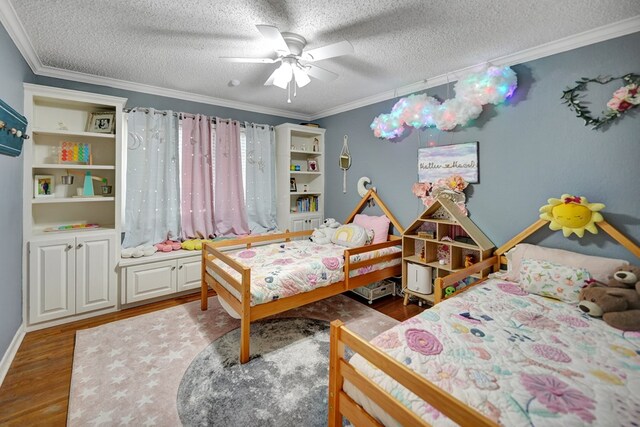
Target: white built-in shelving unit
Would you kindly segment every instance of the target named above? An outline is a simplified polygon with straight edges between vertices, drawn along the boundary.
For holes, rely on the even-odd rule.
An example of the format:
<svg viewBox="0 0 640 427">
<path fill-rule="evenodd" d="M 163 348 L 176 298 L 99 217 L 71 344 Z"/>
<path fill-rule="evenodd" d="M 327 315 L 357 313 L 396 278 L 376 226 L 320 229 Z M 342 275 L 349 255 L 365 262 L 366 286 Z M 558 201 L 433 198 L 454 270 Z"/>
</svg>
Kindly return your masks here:
<svg viewBox="0 0 640 427">
<path fill-rule="evenodd" d="M 24 271 L 24 311 L 28 327 L 38 328 L 45 324 L 58 323 L 117 309 L 117 281 L 116 268 L 120 244 L 121 164 L 124 131 L 123 110 L 127 99 L 24 83 L 24 111 L 29 123 L 28 133 L 31 137 L 24 146 L 23 205 Z M 69 164 L 59 162 L 59 148 L 62 141 L 91 144 L 91 160 L 89 164 Z M 86 132 L 90 113 L 113 112 L 115 123 L 114 133 Z M 103 197 L 100 182 L 93 180 L 95 197 L 78 197 L 77 189 L 83 187 L 86 172 L 96 177 L 105 178 L 113 191 Z M 50 197 L 34 198 L 34 178 L 37 174 L 53 176 L 54 187 Z M 100 228 L 52 232 L 46 230 L 68 224 L 99 224 Z M 62 175 L 74 174 L 74 184 L 62 184 Z"/>
<path fill-rule="evenodd" d="M 325 145 L 325 129 L 288 123 L 276 126 L 277 156 L 276 172 L 277 218 L 278 227 L 282 230 L 299 231 L 318 228 L 324 219 L 325 159 L 324 151 Z M 312 210 L 305 210 L 298 207 L 298 202 L 312 197 L 316 199 Z M 295 179 L 296 190 L 292 192 L 291 179 Z M 310 161 L 316 163 L 316 170 L 310 170 Z"/>
</svg>

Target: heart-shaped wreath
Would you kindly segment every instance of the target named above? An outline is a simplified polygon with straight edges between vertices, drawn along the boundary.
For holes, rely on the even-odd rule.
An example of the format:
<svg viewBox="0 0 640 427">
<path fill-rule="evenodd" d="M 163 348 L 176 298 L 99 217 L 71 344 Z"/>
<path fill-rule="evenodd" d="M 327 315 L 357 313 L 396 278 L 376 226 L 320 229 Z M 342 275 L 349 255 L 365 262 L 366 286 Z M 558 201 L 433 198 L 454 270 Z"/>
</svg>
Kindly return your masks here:
<svg viewBox="0 0 640 427">
<path fill-rule="evenodd" d="M 567 104 L 569 108 L 575 111 L 577 116 L 585 121 L 585 126 L 592 125 L 592 129 L 597 129 L 619 118 L 622 114 L 631 109 L 637 107 L 640 103 L 640 75 L 631 73 L 620 77 L 606 77 L 598 76 L 597 78 L 589 79 L 584 77 L 577 81 L 577 86 L 565 90 L 562 95 L 563 103 Z M 589 110 L 580 99 L 583 97 L 580 93 L 586 91 L 587 84 L 592 83 L 606 84 L 615 80 L 622 80 L 627 84 L 614 92 L 612 99 L 607 102 L 607 110 L 602 112 L 602 116 L 594 118 Z"/>
</svg>

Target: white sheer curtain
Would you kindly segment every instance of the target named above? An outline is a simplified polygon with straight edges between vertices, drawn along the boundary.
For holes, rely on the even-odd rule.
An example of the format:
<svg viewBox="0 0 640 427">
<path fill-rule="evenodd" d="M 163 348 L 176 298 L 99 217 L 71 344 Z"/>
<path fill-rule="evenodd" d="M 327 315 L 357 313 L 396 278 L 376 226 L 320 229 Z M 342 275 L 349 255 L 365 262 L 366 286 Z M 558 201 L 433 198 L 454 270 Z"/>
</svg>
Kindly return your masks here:
<svg viewBox="0 0 640 427">
<path fill-rule="evenodd" d="M 168 239 L 174 239 L 179 236 L 180 220 L 179 182 L 178 167 L 179 160 L 178 147 L 178 118 L 170 111 L 159 112 L 149 108 L 148 112 L 131 110 L 127 117 L 128 134 L 127 141 L 127 161 L 125 207 L 125 237 L 122 246 L 125 248 L 158 243 Z"/>
<path fill-rule="evenodd" d="M 275 132 L 267 125 L 261 125 L 245 122 L 246 142 L 246 204 L 249 226 L 251 233 L 259 233 L 275 229 L 277 227 L 276 218 L 275 175 Z"/>
</svg>

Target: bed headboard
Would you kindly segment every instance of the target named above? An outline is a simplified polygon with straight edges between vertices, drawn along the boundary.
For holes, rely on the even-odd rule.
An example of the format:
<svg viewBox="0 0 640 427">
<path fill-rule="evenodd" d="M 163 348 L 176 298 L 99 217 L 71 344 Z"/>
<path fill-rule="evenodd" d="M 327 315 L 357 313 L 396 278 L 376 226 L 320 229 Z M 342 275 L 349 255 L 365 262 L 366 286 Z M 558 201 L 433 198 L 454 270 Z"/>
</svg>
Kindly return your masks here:
<svg viewBox="0 0 640 427">
<path fill-rule="evenodd" d="M 344 222 L 346 224 L 352 222 L 356 215 L 360 213 L 365 207 L 367 203 L 370 199 L 375 201 L 383 212 L 389 219 L 395 228 L 400 234 L 404 234 L 404 228 L 395 217 L 377 194 L 373 188 L 367 192 L 351 213 Z"/>
<path fill-rule="evenodd" d="M 640 247 L 630 240 L 629 238 L 619 231 L 605 220 L 598 222 L 595 224 L 616 241 L 638 258 L 640 258 Z M 494 254 L 501 256 L 515 246 L 536 232 L 550 221 L 547 220 L 539 219 L 496 250 Z"/>
</svg>

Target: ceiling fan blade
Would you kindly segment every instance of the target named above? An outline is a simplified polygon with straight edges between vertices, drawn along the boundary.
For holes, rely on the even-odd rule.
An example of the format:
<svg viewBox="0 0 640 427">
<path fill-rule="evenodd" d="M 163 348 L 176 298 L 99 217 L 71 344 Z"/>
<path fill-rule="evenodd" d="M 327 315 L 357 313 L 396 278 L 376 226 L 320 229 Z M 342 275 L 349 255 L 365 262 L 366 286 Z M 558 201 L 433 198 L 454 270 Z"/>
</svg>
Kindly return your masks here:
<svg viewBox="0 0 640 427">
<path fill-rule="evenodd" d="M 332 72 L 311 64 L 309 64 L 304 66 L 305 71 L 306 69 L 307 74 L 319 80 L 324 81 L 330 81 L 335 80 L 338 76 L 338 74 Z"/>
<path fill-rule="evenodd" d="M 309 50 L 304 52 L 302 58 L 307 61 L 317 61 L 335 57 L 354 53 L 354 49 L 351 43 L 347 41 L 343 41 L 336 43 L 332 44 L 322 47 L 314 49 Z"/>
<path fill-rule="evenodd" d="M 274 63 L 278 60 L 277 59 L 267 58 L 250 58 L 230 57 L 219 57 L 219 59 L 226 62 L 241 63 Z"/>
<path fill-rule="evenodd" d="M 277 27 L 269 25 L 255 25 L 265 39 L 269 42 L 274 51 L 278 52 L 278 53 L 282 52 L 286 54 L 290 54 L 291 53 L 285 41 Z"/>
</svg>

